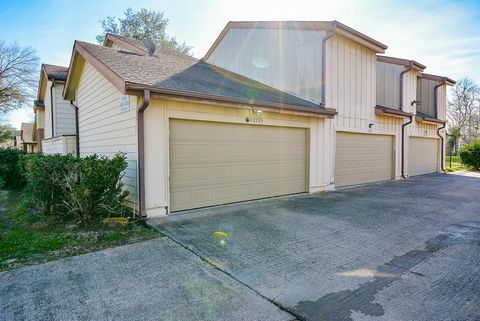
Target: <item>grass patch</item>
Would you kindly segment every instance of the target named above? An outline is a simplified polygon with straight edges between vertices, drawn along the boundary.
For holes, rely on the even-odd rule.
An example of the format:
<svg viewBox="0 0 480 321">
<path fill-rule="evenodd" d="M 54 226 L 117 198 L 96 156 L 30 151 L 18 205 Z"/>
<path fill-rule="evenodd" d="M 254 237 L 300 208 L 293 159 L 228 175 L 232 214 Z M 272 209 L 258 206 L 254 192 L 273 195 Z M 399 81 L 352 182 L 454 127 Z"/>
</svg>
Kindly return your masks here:
<svg viewBox="0 0 480 321">
<path fill-rule="evenodd" d="M 468 167 L 463 164 L 461 160 L 460 156 L 446 156 L 445 163 L 446 168 L 445 169 L 446 172 L 453 172 L 455 171 L 468 169 Z"/>
<path fill-rule="evenodd" d="M 8 191 L 0 190 L 0 271 L 39 263 L 98 250 L 113 246 L 124 245 L 157 237 L 161 234 L 149 227 L 142 220 L 132 220 L 125 225 L 114 223 L 105 224 L 100 222 L 92 225 L 82 225 L 64 221 L 56 217 L 44 216 L 35 211 L 32 206 L 27 194 L 23 192 Z"/>
</svg>

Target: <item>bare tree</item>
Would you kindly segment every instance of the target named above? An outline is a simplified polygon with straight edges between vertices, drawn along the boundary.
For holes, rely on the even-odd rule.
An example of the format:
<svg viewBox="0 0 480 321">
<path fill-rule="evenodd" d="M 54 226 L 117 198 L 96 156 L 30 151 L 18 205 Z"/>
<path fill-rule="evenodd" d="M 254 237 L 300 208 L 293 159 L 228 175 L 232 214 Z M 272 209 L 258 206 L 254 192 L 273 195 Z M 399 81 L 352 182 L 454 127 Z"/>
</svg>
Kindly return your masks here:
<svg viewBox="0 0 480 321">
<path fill-rule="evenodd" d="M 29 47 L 22 47 L 16 43 L 9 44 L 0 40 L 0 112 L 7 112 L 22 106 L 29 100 L 34 98 L 37 81 L 39 64 L 39 60 L 34 50 Z"/>
<path fill-rule="evenodd" d="M 465 77 L 456 83 L 451 92 L 451 98 L 448 102 L 447 116 L 449 128 L 458 128 L 461 137 L 465 143 L 469 143 L 479 135 L 480 116 L 480 86 L 467 77 Z"/>
</svg>

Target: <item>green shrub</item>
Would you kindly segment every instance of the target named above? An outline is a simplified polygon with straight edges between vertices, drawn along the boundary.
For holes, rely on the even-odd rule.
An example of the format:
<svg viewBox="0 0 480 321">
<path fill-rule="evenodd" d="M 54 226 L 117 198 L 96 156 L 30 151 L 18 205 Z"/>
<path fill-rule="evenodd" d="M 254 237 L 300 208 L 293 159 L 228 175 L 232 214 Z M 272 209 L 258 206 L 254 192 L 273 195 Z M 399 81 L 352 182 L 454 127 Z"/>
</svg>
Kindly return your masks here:
<svg viewBox="0 0 480 321">
<path fill-rule="evenodd" d="M 476 141 L 463 147 L 462 148 L 460 152 L 460 157 L 462 161 L 462 163 L 468 166 L 470 166 L 479 171 L 480 167 L 480 142 Z"/>
<path fill-rule="evenodd" d="M 44 214 L 49 215 L 53 214 L 58 215 L 65 215 L 64 208 L 64 204 L 67 197 L 66 183 L 69 181 L 76 178 L 75 170 L 79 161 L 77 157 L 70 155 L 49 155 L 31 154 L 23 156 L 22 161 L 25 171 L 25 177 L 27 181 L 29 191 L 31 194 L 33 202 L 36 208 Z"/>
<path fill-rule="evenodd" d="M 19 161 L 21 157 L 24 153 L 22 150 L 10 148 L 0 149 L 0 177 L 1 183 L 3 188 L 10 189 L 19 189 L 25 186 L 25 180 L 23 176 L 23 169 Z"/>
<path fill-rule="evenodd" d="M 118 214 L 124 211 L 124 202 L 129 193 L 123 190 L 124 185 L 121 180 L 127 167 L 126 156 L 120 153 L 110 159 L 105 156 L 100 157 L 96 155 L 80 158 L 70 155 L 26 155 L 23 159 L 28 187 L 35 205 L 43 214 L 60 216 L 66 219 L 71 219 L 85 223 L 89 222 L 93 219 Z"/>
<path fill-rule="evenodd" d="M 126 156 L 120 153 L 110 159 L 104 156 L 100 157 L 96 155 L 85 157 L 78 162 L 74 172 L 79 176 L 79 181 L 71 175 L 66 184 L 67 195 L 64 204 L 69 214 L 78 220 L 83 222 L 87 222 L 95 218 L 119 214 L 125 210 L 124 203 L 129 193 L 123 189 L 124 184 L 121 180 L 127 167 Z"/>
</svg>

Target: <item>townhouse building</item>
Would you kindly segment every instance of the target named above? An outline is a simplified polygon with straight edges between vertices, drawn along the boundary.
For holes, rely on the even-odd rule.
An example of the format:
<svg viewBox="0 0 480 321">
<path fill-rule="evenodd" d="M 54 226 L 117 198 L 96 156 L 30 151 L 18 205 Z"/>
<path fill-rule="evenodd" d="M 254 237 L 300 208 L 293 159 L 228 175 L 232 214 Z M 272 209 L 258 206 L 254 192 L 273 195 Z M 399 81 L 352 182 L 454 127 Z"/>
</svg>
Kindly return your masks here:
<svg viewBox="0 0 480 321">
<path fill-rule="evenodd" d="M 129 205 L 143 216 L 153 217 L 196 208 L 290 194 L 326 191 L 341 187 L 399 179 L 406 179 L 410 176 L 441 171 L 444 155 L 446 87 L 455 83 L 451 79 L 424 73 L 425 66 L 413 60 L 383 56 L 388 46 L 337 21 L 293 22 L 229 22 L 203 59 L 199 60 L 166 48 L 147 48 L 141 42 L 114 35 L 107 35 L 103 46 L 76 41 L 69 67 L 62 81 L 53 87 L 63 88 L 62 95 L 70 110 L 78 113 L 73 121 L 80 156 L 99 154 L 110 156 L 120 151 L 127 154 L 128 167 L 124 180 L 131 195 Z M 45 123 L 49 103 L 44 99 L 48 86 L 44 85 L 40 101 L 45 105 Z M 56 137 L 45 124 L 45 136 Z"/>
</svg>

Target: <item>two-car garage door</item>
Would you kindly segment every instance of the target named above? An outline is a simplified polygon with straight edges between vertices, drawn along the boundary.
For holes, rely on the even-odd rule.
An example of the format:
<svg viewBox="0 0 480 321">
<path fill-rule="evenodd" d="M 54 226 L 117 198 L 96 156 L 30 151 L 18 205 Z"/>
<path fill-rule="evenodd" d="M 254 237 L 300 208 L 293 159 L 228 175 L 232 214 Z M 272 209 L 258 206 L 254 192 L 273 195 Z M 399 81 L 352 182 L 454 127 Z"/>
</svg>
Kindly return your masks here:
<svg viewBox="0 0 480 321">
<path fill-rule="evenodd" d="M 282 127 L 171 119 L 170 124 L 170 201 L 171 211 L 175 211 L 202 207 L 307 191 L 307 130 L 302 128 Z"/>
<path fill-rule="evenodd" d="M 393 175 L 394 168 L 393 161 L 393 136 L 372 134 L 365 134 L 345 132 L 337 132 L 336 137 L 335 180 L 335 184 L 337 187 L 361 184 L 391 180 Z"/>
</svg>

